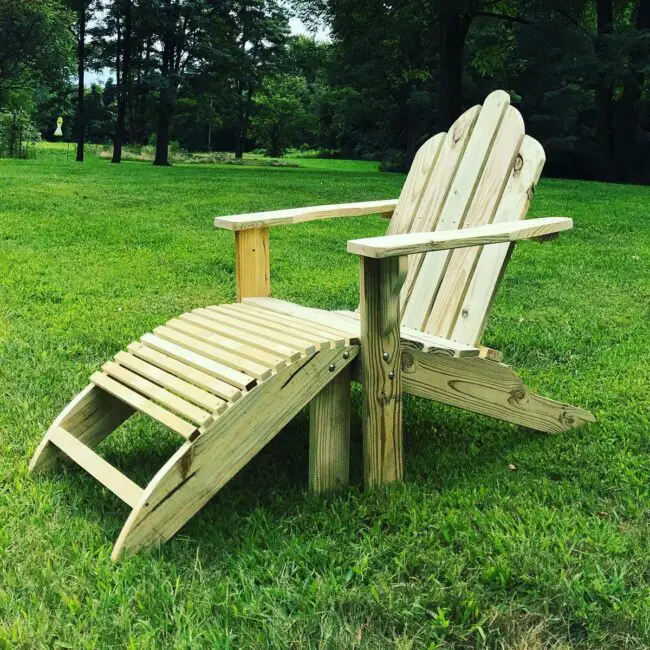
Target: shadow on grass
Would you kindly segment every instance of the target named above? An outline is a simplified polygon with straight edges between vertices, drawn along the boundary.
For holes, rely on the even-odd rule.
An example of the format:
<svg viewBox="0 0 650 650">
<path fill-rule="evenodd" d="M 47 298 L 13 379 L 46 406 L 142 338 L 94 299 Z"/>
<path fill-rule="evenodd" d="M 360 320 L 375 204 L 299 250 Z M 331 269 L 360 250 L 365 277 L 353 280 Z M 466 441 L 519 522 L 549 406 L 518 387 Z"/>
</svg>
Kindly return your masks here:
<svg viewBox="0 0 650 650">
<path fill-rule="evenodd" d="M 553 443 L 549 436 L 480 416 L 431 403 L 418 398 L 406 397 L 404 418 L 406 475 L 404 487 L 390 487 L 370 497 L 362 494 L 362 445 L 359 392 L 355 391 L 353 398 L 351 436 L 351 487 L 335 495 L 315 497 L 306 494 L 309 453 L 308 446 L 308 410 L 304 410 L 284 429 L 166 544 L 153 552 L 172 562 L 194 562 L 199 547 L 203 563 L 224 562 L 257 539 L 261 545 L 265 543 L 254 528 L 280 529 L 289 525 L 297 537 L 313 534 L 314 520 L 322 521 L 334 511 L 340 511 L 341 517 L 359 531 L 372 526 L 373 499 L 383 500 L 396 489 L 408 489 L 411 504 L 431 502 L 434 508 L 437 495 L 471 484 L 475 488 L 498 489 L 498 474 L 505 472 L 510 457 L 521 447 L 532 443 L 546 446 Z M 137 414 L 98 448 L 104 458 L 143 487 L 148 483 L 179 446 L 178 436 Z M 110 543 L 114 542 L 129 513 L 128 507 L 82 472 L 71 470 L 58 477 L 75 496 L 75 514 L 93 520 Z M 304 512 L 310 515 L 300 523 Z"/>
</svg>

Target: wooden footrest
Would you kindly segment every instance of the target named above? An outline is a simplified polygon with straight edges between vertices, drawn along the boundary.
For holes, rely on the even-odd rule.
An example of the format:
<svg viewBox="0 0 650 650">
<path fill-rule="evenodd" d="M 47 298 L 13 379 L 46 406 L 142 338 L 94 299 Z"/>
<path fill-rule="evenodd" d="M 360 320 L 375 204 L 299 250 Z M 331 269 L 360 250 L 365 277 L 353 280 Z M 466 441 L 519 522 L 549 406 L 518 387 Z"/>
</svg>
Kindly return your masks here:
<svg viewBox="0 0 650 650">
<path fill-rule="evenodd" d="M 128 346 L 128 351 L 119 353 L 90 378 L 93 384 L 132 407 L 166 426 L 191 442 L 232 404 L 255 387 L 300 358 L 319 350 L 342 347 L 356 342 L 359 337 L 339 328 L 261 309 L 256 305 L 233 304 L 213 306 L 187 313 L 171 320 Z"/>
</svg>

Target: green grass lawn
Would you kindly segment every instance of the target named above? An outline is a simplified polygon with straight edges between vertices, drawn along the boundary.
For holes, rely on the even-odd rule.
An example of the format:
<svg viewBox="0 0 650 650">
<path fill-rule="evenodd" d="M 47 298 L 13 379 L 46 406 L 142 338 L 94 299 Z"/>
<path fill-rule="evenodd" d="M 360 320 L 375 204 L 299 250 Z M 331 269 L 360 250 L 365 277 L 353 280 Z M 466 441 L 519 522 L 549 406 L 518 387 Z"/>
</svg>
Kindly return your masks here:
<svg viewBox="0 0 650 650">
<path fill-rule="evenodd" d="M 551 244 L 519 244 L 506 275 L 484 341 L 501 350 L 534 390 L 593 410 L 599 423 L 561 436 L 544 435 L 414 398 L 405 401 L 406 477 L 403 485 L 362 493 L 359 393 L 354 393 L 352 487 L 333 498 L 306 495 L 308 422 L 300 415 L 168 544 L 113 565 L 110 550 L 129 510 L 82 471 L 73 468 L 35 479 L 26 474 L 29 459 L 48 424 L 102 363 L 148 329 L 187 309 L 235 299 L 232 234 L 211 228 L 213 216 L 266 209 L 395 197 L 404 177 L 378 173 L 374 163 L 303 160 L 299 169 L 194 165 L 159 168 L 136 162 L 116 166 L 90 156 L 84 165 L 65 160 L 65 148 L 55 146 L 31 161 L 0 161 L 0 648 L 431 648 L 435 647 L 538 648 L 648 648 L 650 639 L 650 188 L 552 180 L 541 182 L 532 211 L 533 215 L 572 215 L 577 227 Z M 353 308 L 358 300 L 357 259 L 345 253 L 347 239 L 382 233 L 387 223 L 376 216 L 277 228 L 272 234 L 272 279 L 274 296 L 324 308 Z M 143 485 L 179 443 L 145 419 L 134 419 L 102 445 L 102 454 Z"/>
</svg>

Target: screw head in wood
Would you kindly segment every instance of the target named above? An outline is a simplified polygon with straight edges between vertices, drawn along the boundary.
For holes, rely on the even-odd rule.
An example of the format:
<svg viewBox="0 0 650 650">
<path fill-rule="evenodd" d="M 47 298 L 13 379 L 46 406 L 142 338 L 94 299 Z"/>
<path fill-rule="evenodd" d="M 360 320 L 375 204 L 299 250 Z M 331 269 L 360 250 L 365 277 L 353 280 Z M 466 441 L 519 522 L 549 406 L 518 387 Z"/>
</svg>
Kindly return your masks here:
<svg viewBox="0 0 650 650">
<path fill-rule="evenodd" d="M 389 353 L 384 351 L 383 356 L 384 361 L 389 361 L 390 357 Z"/>
<path fill-rule="evenodd" d="M 394 371 L 390 371 L 388 375 L 389 379 L 392 380 L 394 379 L 395 375 Z"/>
<path fill-rule="evenodd" d="M 332 372 L 335 370 L 335 364 L 333 363 L 329 365 L 329 371 Z"/>
<path fill-rule="evenodd" d="M 350 352 L 346 350 L 342 355 L 344 359 L 348 359 L 350 355 L 349 353 Z"/>
</svg>

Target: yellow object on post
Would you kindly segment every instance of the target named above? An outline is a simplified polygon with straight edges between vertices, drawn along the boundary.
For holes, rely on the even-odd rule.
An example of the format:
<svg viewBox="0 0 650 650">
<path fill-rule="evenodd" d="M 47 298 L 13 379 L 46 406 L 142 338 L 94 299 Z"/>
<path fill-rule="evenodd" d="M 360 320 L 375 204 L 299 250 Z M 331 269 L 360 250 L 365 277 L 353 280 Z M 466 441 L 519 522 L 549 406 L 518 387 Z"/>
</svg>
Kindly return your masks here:
<svg viewBox="0 0 650 650">
<path fill-rule="evenodd" d="M 63 119 L 60 115 L 57 119 L 57 127 L 54 133 L 54 136 L 58 137 L 62 137 L 63 135 L 62 129 Z"/>
</svg>

